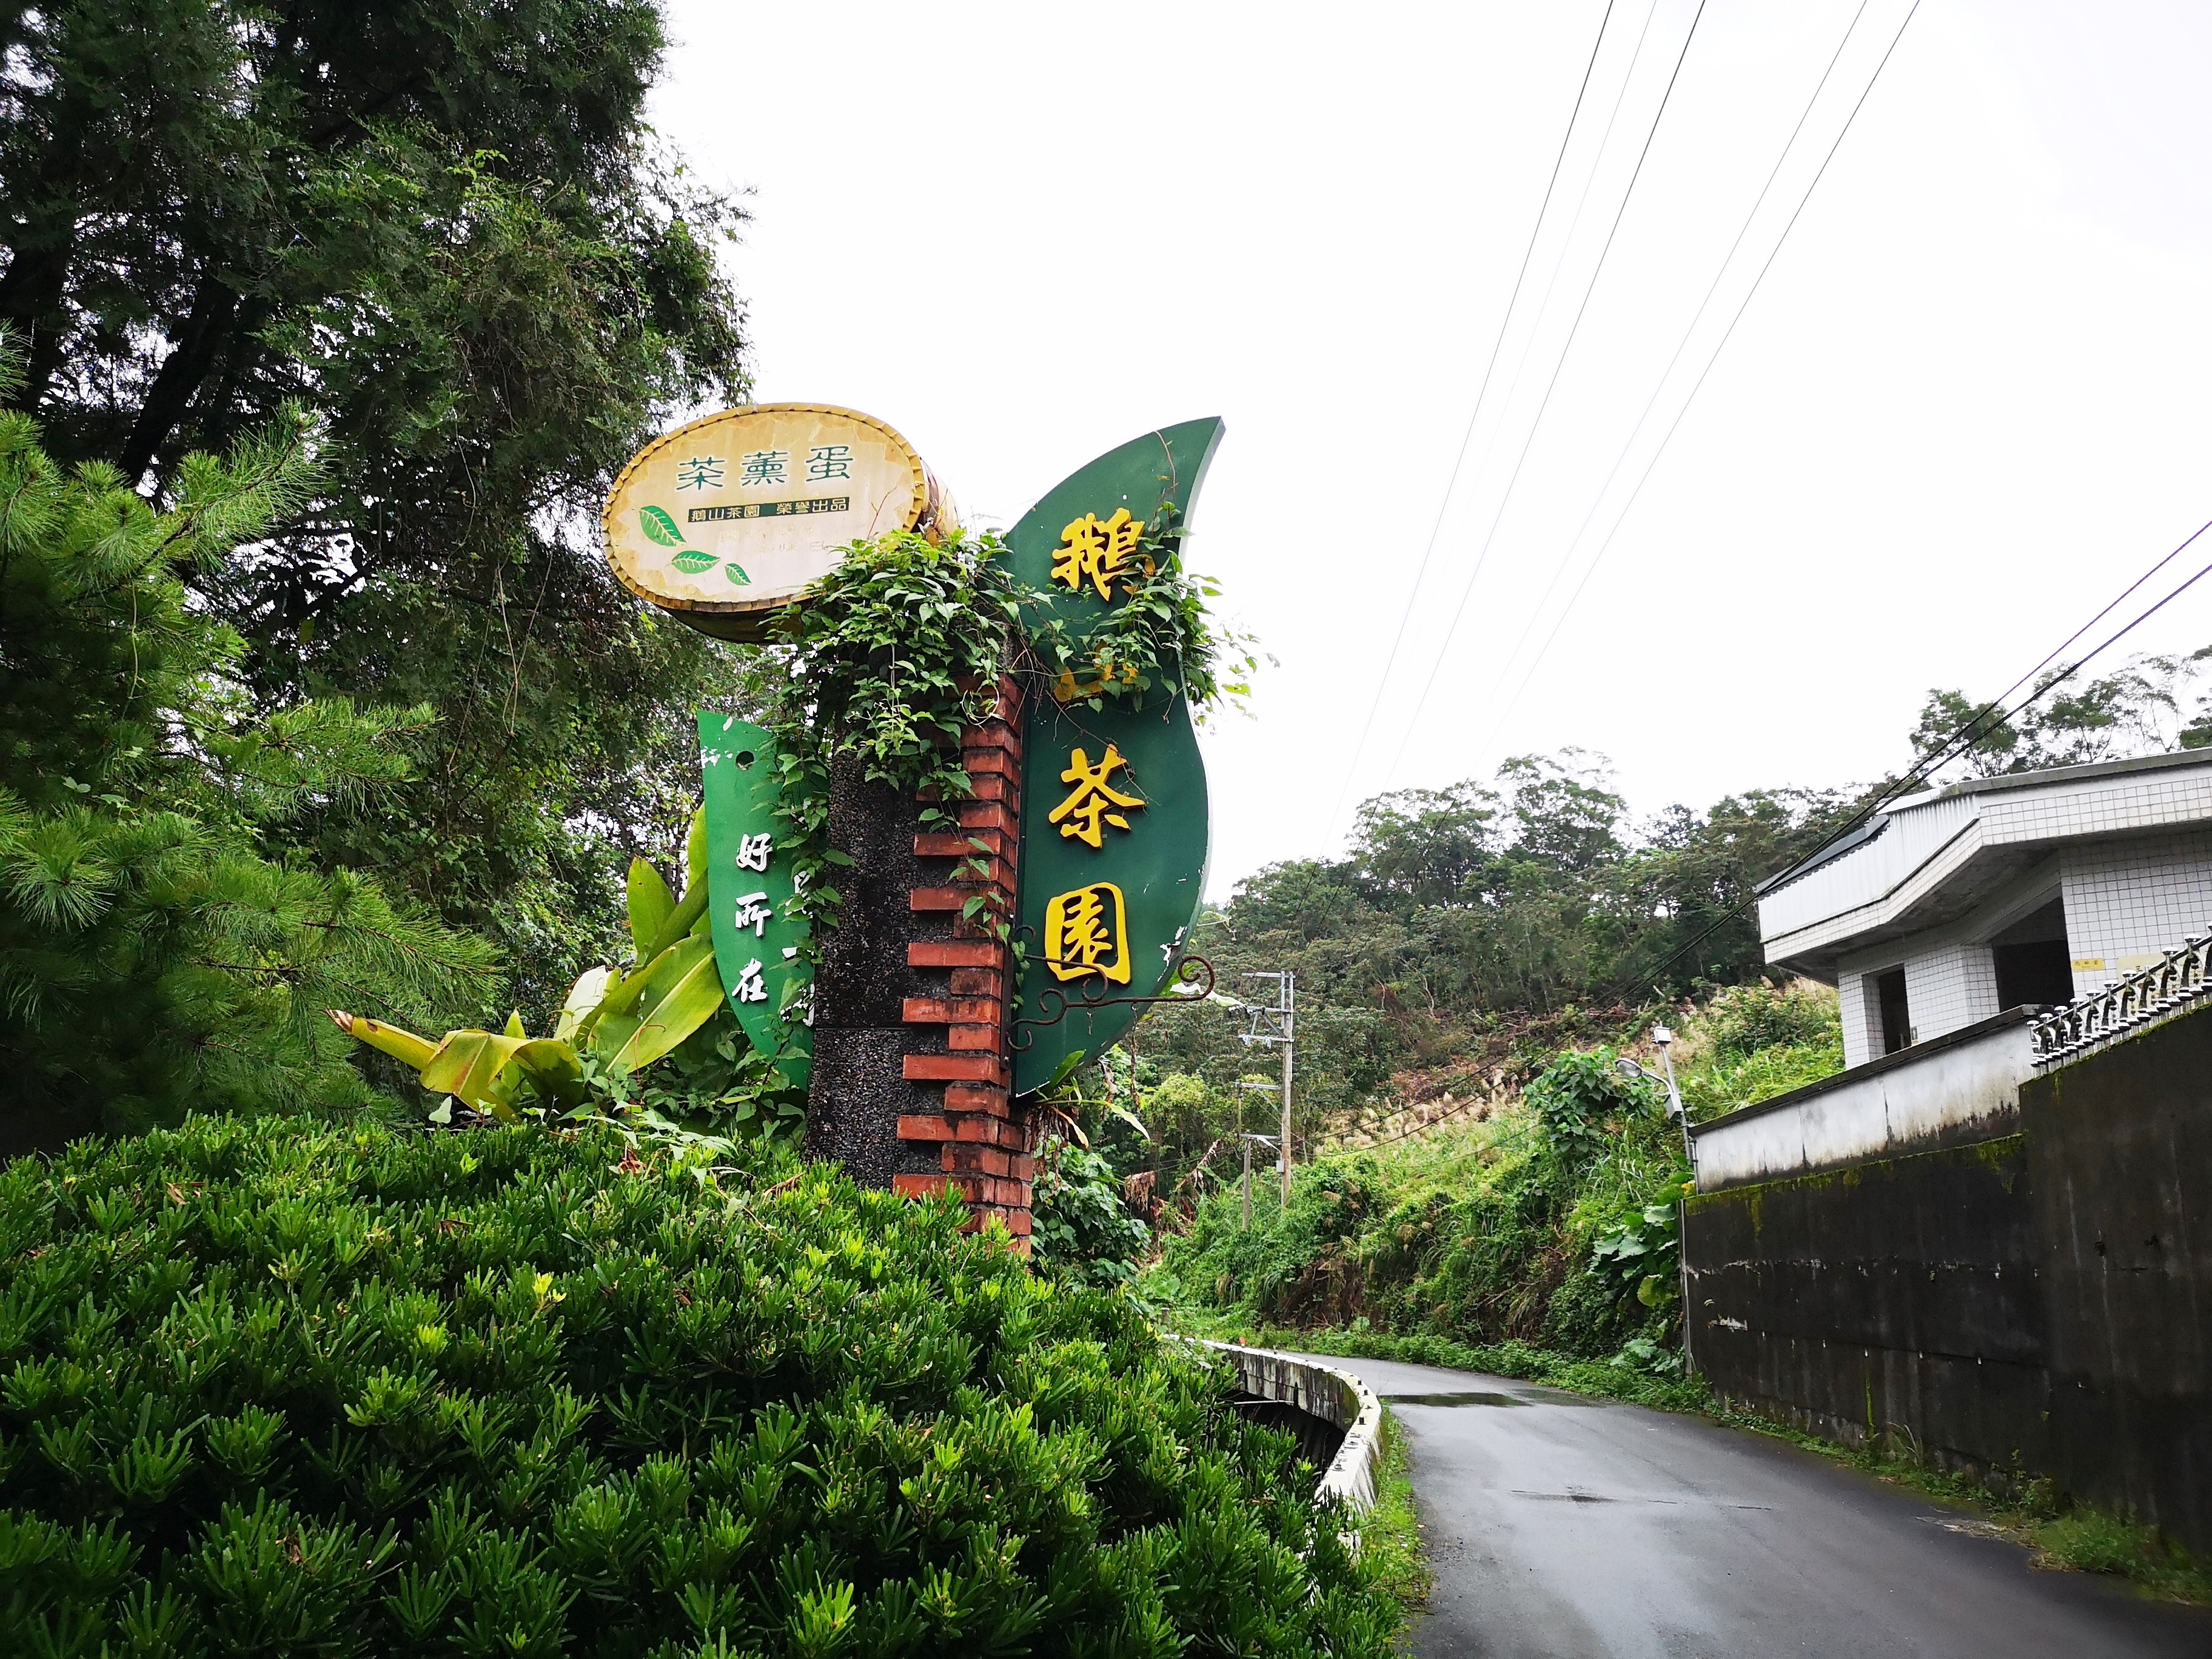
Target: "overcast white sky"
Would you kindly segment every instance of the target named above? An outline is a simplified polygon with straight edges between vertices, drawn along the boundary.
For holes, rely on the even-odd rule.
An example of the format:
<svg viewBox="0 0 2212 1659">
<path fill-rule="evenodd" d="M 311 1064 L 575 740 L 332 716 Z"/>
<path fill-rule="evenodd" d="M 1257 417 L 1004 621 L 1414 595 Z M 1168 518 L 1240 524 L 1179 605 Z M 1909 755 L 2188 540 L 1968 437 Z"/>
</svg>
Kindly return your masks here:
<svg viewBox="0 0 2212 1659">
<path fill-rule="evenodd" d="M 1228 422 L 1188 551 L 1279 664 L 1209 738 L 1216 896 L 1267 861 L 1334 851 L 1360 797 L 1488 774 L 1503 757 L 1576 745 L 1604 754 L 1639 812 L 1762 786 L 1839 786 L 1894 766 L 1929 686 L 2000 690 L 2212 512 L 2212 128 L 2202 118 L 2212 7 L 2179 0 L 1925 0 L 1680 427 L 1540 661 L 1535 653 L 1911 3 L 1871 0 L 1699 331 L 1581 544 L 1584 520 L 1860 2 L 1709 0 L 1563 368 L 1565 342 L 1698 0 L 1618 0 L 1549 218 L 1365 750 L 1352 765 L 1604 9 L 1604 2 L 1381 7 L 1229 3 L 781 7 L 671 0 L 675 46 L 654 118 L 709 181 L 747 192 L 753 221 L 730 264 L 750 308 L 759 398 L 853 405 L 902 429 L 976 522 L 1005 525 L 1084 460 L 1157 424 L 1215 413 Z M 2211 580 L 2127 642 L 2162 650 L 2212 642 Z"/>
</svg>

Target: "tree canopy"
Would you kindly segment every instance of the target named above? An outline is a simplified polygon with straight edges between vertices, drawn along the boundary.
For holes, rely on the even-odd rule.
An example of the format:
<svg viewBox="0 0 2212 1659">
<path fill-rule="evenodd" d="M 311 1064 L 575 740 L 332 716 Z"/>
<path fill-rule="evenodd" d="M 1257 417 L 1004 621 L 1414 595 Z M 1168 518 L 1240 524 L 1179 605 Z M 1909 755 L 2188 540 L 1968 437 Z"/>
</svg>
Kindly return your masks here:
<svg viewBox="0 0 2212 1659">
<path fill-rule="evenodd" d="M 371 814 L 343 795 L 317 801 L 284 831 L 322 867 L 368 869 L 501 945 L 538 993 L 618 924 L 617 873 L 633 845 L 668 835 L 680 727 L 691 705 L 732 690 L 732 660 L 622 593 L 597 556 L 592 512 L 611 474 L 642 438 L 690 403 L 743 393 L 741 312 L 714 254 L 740 216 L 657 147 L 642 112 L 665 42 L 653 0 L 302 0 L 275 8 L 234 0 L 106 0 L 7 12 L 0 103 L 0 313 L 23 341 L 26 397 L 58 463 L 100 462 L 160 503 L 173 500 L 186 454 L 225 448 L 295 404 L 318 424 L 317 481 L 245 546 L 184 571 L 194 602 L 236 631 L 239 691 L 263 712 L 335 696 L 428 710 L 404 740 L 427 787 Z"/>
</svg>

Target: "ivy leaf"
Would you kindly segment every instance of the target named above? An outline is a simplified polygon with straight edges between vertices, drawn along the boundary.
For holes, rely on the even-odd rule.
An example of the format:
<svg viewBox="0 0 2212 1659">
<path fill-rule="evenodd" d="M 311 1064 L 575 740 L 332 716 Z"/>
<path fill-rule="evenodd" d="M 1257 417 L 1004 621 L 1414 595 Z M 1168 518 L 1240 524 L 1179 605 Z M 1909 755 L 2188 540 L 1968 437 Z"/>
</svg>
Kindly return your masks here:
<svg viewBox="0 0 2212 1659">
<path fill-rule="evenodd" d="M 659 507 L 649 505 L 641 508 L 639 514 L 641 531 L 649 539 L 663 546 L 678 546 L 684 544 L 684 535 L 672 515 Z"/>
<path fill-rule="evenodd" d="M 670 562 L 674 568 L 688 574 L 696 574 L 708 569 L 718 562 L 715 556 L 694 549 L 687 548 L 672 556 Z"/>
</svg>

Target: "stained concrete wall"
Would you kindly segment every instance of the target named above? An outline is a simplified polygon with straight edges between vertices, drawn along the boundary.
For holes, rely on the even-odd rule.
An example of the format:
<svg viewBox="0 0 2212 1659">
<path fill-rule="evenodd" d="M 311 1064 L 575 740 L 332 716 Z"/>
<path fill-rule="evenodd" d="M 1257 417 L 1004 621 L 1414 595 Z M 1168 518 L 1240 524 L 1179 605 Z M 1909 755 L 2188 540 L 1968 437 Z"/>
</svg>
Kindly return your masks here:
<svg viewBox="0 0 2212 1659">
<path fill-rule="evenodd" d="M 2149 1520 L 2194 1548 L 2212 1551 L 2212 1009 L 2179 1018 L 2021 1085 L 2016 1133 L 1813 1175 L 1699 1194 L 1686 1205 L 1685 1248 L 1693 1362 L 1721 1395 L 1855 1446 L 1874 1437 L 1936 1462 L 2019 1480 L 2048 1474 L 2064 1492 Z"/>
<path fill-rule="evenodd" d="M 2054 1474 L 2068 1490 L 2136 1509 L 2200 1547 L 2212 1548 L 2212 1009 L 2181 1017 L 2033 1079 L 2021 1089 L 2021 1127 L 2032 1150 L 2031 1185 L 2047 1326 Z"/>
<path fill-rule="evenodd" d="M 2008 1133 L 2016 1126 L 2019 1086 L 2033 1071 L 2028 1014 L 2026 1010 L 2013 1010 L 1693 1127 L 1700 1192 L 1781 1178 Z"/>
</svg>

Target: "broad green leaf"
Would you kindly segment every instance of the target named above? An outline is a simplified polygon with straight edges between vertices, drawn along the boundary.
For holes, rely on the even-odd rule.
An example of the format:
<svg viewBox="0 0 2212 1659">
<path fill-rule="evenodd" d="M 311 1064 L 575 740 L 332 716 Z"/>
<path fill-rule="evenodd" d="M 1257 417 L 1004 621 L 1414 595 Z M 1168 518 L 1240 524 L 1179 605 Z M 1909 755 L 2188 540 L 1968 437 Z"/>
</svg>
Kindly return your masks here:
<svg viewBox="0 0 2212 1659">
<path fill-rule="evenodd" d="M 518 1009 L 511 1012 L 509 1019 L 505 1026 L 505 1035 L 519 1038 L 526 1038 L 526 1032 Z"/>
<path fill-rule="evenodd" d="M 640 963 L 649 963 L 655 951 L 654 944 L 676 908 L 676 900 L 659 872 L 647 860 L 636 857 L 629 867 L 627 882 L 628 915 L 636 959 Z"/>
<path fill-rule="evenodd" d="M 708 883 L 701 879 L 691 884 L 684 899 L 668 915 L 641 955 L 648 963 L 655 958 L 670 945 L 694 933 L 697 922 L 705 915 L 709 890 Z"/>
<path fill-rule="evenodd" d="M 641 527 L 644 534 L 653 542 L 665 546 L 679 546 L 684 544 L 684 535 L 672 517 L 663 509 L 656 506 L 647 505 L 640 509 Z"/>
<path fill-rule="evenodd" d="M 341 1030 L 366 1044 L 387 1054 L 419 1072 L 432 1060 L 439 1047 L 413 1032 L 368 1018 L 332 1009 L 330 1015 Z"/>
<path fill-rule="evenodd" d="M 565 1109 L 580 1104 L 586 1095 L 580 1057 L 568 1042 L 542 1038 L 526 1042 L 513 1054 L 512 1064 L 529 1079 L 543 1102 Z"/>
<path fill-rule="evenodd" d="M 691 815 L 686 841 L 686 896 L 697 890 L 708 878 L 708 843 L 704 805 Z"/>
<path fill-rule="evenodd" d="M 424 1087 L 452 1095 L 468 1105 L 505 1120 L 513 1119 L 513 1080 L 502 1084 L 501 1074 L 525 1040 L 477 1030 L 450 1031 L 421 1074 Z"/>
<path fill-rule="evenodd" d="M 588 970 L 578 979 L 569 992 L 557 1018 L 554 1036 L 558 1040 L 572 1040 L 576 1036 L 578 1024 L 602 1001 L 609 987 L 611 970 L 603 966 Z"/>
<path fill-rule="evenodd" d="M 708 569 L 718 562 L 716 556 L 696 550 L 688 548 L 672 556 L 670 562 L 674 568 L 688 574 L 696 574 Z"/>
<path fill-rule="evenodd" d="M 725 567 L 726 576 L 733 585 L 750 585 L 750 578 L 739 564 L 732 561 Z"/>
<path fill-rule="evenodd" d="M 720 1007 L 724 997 L 709 936 L 690 936 L 657 957 L 641 980 L 641 990 L 633 1012 L 603 1016 L 595 1034 L 593 1047 L 616 1070 L 635 1071 L 667 1054 L 702 1025 Z"/>
</svg>

